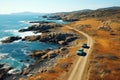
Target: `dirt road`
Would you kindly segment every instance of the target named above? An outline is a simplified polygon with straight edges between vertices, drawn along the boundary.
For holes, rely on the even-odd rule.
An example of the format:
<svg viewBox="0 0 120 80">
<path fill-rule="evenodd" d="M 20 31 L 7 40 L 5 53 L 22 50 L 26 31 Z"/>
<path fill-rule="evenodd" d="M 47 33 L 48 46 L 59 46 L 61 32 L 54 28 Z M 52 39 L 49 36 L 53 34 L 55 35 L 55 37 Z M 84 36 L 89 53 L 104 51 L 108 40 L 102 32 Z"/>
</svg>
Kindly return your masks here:
<svg viewBox="0 0 120 80">
<path fill-rule="evenodd" d="M 87 66 L 89 65 L 87 65 L 90 53 L 91 53 L 93 44 L 93 39 L 87 34 L 83 32 L 73 28 L 69 26 L 66 26 L 67 28 L 72 29 L 75 31 L 76 31 L 81 34 L 85 36 L 87 39 L 87 44 L 91 47 L 89 49 L 85 49 L 85 52 L 88 54 L 84 57 L 80 56 L 78 60 L 75 64 L 75 65 L 70 74 L 68 77 L 68 80 L 87 80 L 87 75 L 86 77 L 87 73 Z"/>
</svg>

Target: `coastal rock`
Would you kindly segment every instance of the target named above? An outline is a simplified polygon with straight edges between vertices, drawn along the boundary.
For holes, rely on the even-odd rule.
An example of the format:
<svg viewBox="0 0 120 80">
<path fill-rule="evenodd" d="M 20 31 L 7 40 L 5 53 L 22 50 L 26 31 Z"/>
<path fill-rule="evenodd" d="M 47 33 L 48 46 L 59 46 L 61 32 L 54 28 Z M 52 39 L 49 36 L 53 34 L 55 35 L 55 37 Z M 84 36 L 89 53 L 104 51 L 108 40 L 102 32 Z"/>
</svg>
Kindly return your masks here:
<svg viewBox="0 0 120 80">
<path fill-rule="evenodd" d="M 8 75 L 8 71 L 12 69 L 10 66 L 4 64 L 0 64 L 0 80 L 3 80 L 6 75 Z"/>
<path fill-rule="evenodd" d="M 78 37 L 76 35 L 69 33 L 51 33 L 47 34 L 42 34 L 40 39 L 39 40 L 39 41 L 44 42 L 49 42 L 61 44 L 65 45 L 66 44 L 76 39 Z"/>
<path fill-rule="evenodd" d="M 63 45 L 65 44 L 65 41 L 59 41 L 58 44 Z"/>
<path fill-rule="evenodd" d="M 4 65 L 5 64 L 0 64 L 0 68 L 2 68 Z"/>
<path fill-rule="evenodd" d="M 36 36 L 27 36 L 23 39 L 21 40 L 33 41 L 39 40 L 40 39 L 40 35 Z"/>
<path fill-rule="evenodd" d="M 21 37 L 15 36 L 17 37 L 11 36 L 13 37 L 9 37 L 4 40 L 0 41 L 3 43 L 8 43 L 18 40 L 23 39 Z"/>
<path fill-rule="evenodd" d="M 44 55 L 40 58 L 43 59 L 43 60 L 49 57 L 48 56 L 47 54 Z"/>
<path fill-rule="evenodd" d="M 39 50 L 35 50 L 31 52 L 33 53 L 29 55 L 29 56 L 41 58 L 42 56 L 46 54 L 46 51 Z"/>
<path fill-rule="evenodd" d="M 68 44 L 68 43 L 73 41 L 73 40 L 77 39 L 77 36 L 75 34 L 67 33 L 43 33 L 42 35 L 36 36 L 26 36 L 23 40 L 31 41 L 35 41 L 39 40 L 41 42 L 50 42 L 59 44 L 64 45 Z"/>
<path fill-rule="evenodd" d="M 61 47 L 59 50 L 60 54 L 67 54 L 69 51 L 67 47 Z"/>
<path fill-rule="evenodd" d="M 47 18 L 47 16 L 45 15 L 43 16 L 41 17 L 43 18 Z"/>
<path fill-rule="evenodd" d="M 36 33 L 41 32 L 43 33 L 44 32 L 49 32 L 49 28 L 50 29 L 57 27 L 61 27 L 61 25 L 59 24 L 54 23 L 50 23 L 42 22 L 44 23 L 35 24 L 30 26 L 26 29 L 22 29 L 18 31 L 20 32 L 31 31 L 38 32 Z"/>
<path fill-rule="evenodd" d="M 37 58 L 43 60 L 48 58 L 52 59 L 50 58 L 54 58 L 58 55 L 61 54 L 68 53 L 68 51 L 67 47 L 62 47 L 62 48 L 54 50 L 49 50 L 51 49 L 47 50 L 35 50 L 30 52 L 32 53 L 28 56 L 32 56 L 33 58 Z"/>
<path fill-rule="evenodd" d="M 50 51 L 46 54 L 48 54 L 48 58 L 55 58 L 57 55 L 58 54 L 54 51 Z"/>
<path fill-rule="evenodd" d="M 47 19 L 50 20 L 61 20 L 61 17 L 58 15 L 50 15 L 52 16 L 48 16 Z"/>
<path fill-rule="evenodd" d="M 24 75 L 28 75 L 31 69 L 29 68 L 25 69 L 22 73 Z"/>
<path fill-rule="evenodd" d="M 64 18 L 61 20 L 69 22 L 78 21 L 80 19 L 74 18 Z"/>
</svg>

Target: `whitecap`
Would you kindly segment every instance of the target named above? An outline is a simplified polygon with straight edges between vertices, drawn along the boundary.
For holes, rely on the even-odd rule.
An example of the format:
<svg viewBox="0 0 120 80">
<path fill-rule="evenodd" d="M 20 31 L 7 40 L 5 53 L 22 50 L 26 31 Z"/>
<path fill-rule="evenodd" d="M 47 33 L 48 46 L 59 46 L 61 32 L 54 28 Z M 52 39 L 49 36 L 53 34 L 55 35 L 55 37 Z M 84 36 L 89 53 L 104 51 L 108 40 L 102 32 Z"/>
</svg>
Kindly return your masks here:
<svg viewBox="0 0 120 80">
<path fill-rule="evenodd" d="M 23 38 L 26 36 L 35 36 L 43 34 L 41 33 L 36 33 L 36 34 L 31 31 L 26 31 L 28 32 L 19 32 L 19 36 Z"/>
</svg>

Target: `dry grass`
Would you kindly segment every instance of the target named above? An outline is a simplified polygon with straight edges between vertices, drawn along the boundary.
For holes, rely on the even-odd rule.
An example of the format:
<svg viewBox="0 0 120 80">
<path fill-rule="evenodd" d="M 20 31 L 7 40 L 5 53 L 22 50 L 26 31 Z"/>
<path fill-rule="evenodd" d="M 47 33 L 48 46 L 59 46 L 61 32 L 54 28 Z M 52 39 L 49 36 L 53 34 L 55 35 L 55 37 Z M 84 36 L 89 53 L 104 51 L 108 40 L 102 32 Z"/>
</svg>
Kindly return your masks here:
<svg viewBox="0 0 120 80">
<path fill-rule="evenodd" d="M 88 28 L 86 27 L 83 29 L 82 30 L 83 31 L 87 33 L 91 36 L 92 36 L 95 42 L 94 45 L 93 51 L 91 55 L 89 60 L 89 64 L 87 65 L 90 65 L 89 72 L 89 80 L 119 80 L 120 78 L 119 74 L 120 74 L 120 40 L 120 34 L 119 29 L 120 23 L 114 22 L 110 22 L 109 26 L 112 28 L 112 31 L 110 31 L 98 30 L 98 27 L 102 25 L 104 24 L 102 23 L 108 22 L 104 20 L 104 21 L 98 19 L 92 18 L 88 19 L 84 19 L 81 21 L 74 22 L 70 24 L 69 25 L 73 27 L 79 29 L 77 30 L 81 30 L 80 28 L 79 26 L 82 25 L 90 25 L 90 27 Z M 63 59 L 60 59 L 57 65 L 51 69 L 46 72 L 41 74 L 41 73 L 34 76 L 28 79 L 31 80 L 57 80 L 55 79 L 62 80 L 60 79 L 64 80 L 65 75 L 62 74 L 65 74 L 63 73 L 67 74 L 67 71 L 68 73 L 70 69 L 72 64 L 75 60 L 77 58 L 75 52 L 76 54 L 76 50 L 82 46 L 80 45 L 84 42 L 86 42 L 86 39 L 84 38 L 80 39 L 76 39 L 73 43 L 70 44 L 73 46 L 69 47 L 69 56 Z M 59 28 L 59 31 L 64 32 L 69 32 L 78 34 L 76 32 L 66 28 L 67 27 L 63 27 Z M 115 32 L 113 33 L 117 35 L 111 35 L 112 33 L 110 32 Z M 62 77 L 59 79 L 57 78 Z M 110 21 L 110 20 L 111 19 L 107 20 Z"/>
<path fill-rule="evenodd" d="M 95 35 L 94 36 L 90 34 L 89 30 L 88 33 L 89 34 L 94 37 L 95 42 L 94 49 L 90 59 L 91 63 L 90 61 L 90 68 L 89 73 L 90 71 L 89 80 L 119 80 L 120 78 L 118 75 L 119 75 L 120 71 L 120 66 L 118 68 L 118 65 L 120 65 L 120 49 L 119 50 L 120 44 L 120 32 L 118 32 L 119 27 L 118 29 L 118 27 L 120 24 L 115 22 L 111 22 L 110 26 L 116 35 L 111 35 L 111 32 L 109 31 L 98 30 L 94 31 L 94 34 L 97 34 Z M 92 29 L 94 30 L 98 28 L 96 27 L 101 24 L 102 24 L 102 22 L 98 22 L 98 24 L 95 19 L 92 20 L 91 21 L 87 23 L 87 21 L 85 24 L 91 23 L 89 24 L 92 25 Z"/>
</svg>

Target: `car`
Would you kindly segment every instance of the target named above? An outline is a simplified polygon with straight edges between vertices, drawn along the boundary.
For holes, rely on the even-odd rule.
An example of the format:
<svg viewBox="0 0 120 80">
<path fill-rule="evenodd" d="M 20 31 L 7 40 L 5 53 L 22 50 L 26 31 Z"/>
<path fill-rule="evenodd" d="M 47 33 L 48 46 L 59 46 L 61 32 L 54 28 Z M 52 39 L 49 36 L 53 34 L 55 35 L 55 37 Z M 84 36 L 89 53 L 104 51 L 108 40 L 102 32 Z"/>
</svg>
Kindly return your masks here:
<svg viewBox="0 0 120 80">
<path fill-rule="evenodd" d="M 82 46 L 82 48 L 91 48 L 85 43 L 83 43 Z"/>
<path fill-rule="evenodd" d="M 77 55 L 82 56 L 86 56 L 86 53 L 85 53 L 83 48 L 81 48 L 77 51 Z"/>
</svg>

